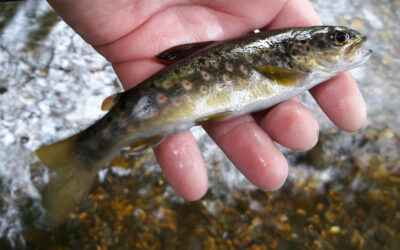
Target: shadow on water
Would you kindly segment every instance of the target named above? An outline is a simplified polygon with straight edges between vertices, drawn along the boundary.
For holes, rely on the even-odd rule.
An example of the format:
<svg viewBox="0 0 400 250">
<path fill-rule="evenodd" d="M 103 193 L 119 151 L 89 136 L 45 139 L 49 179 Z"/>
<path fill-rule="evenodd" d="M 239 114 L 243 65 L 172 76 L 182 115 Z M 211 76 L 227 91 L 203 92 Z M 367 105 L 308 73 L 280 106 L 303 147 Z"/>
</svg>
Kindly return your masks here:
<svg viewBox="0 0 400 250">
<path fill-rule="evenodd" d="M 293 152 L 282 148 L 291 165 L 288 181 L 279 191 L 265 192 L 257 189 L 246 181 L 199 127 L 192 130 L 200 146 L 207 165 L 210 178 L 209 191 L 201 201 L 187 202 L 177 196 L 165 180 L 151 152 L 146 151 L 143 155 L 131 156 L 125 151 L 113 161 L 108 169 L 101 171 L 89 194 L 70 215 L 66 223 L 52 230 L 45 229 L 39 191 L 49 178 L 47 171 L 38 164 L 32 153 L 39 145 L 65 137 L 87 126 L 103 114 L 98 108 L 103 98 L 116 91 L 118 83 L 110 65 L 99 56 L 59 19 L 44 1 L 32 1 L 19 4 L 0 4 L 0 84 L 0 163 L 0 227 L 0 249 L 17 248 L 40 249 L 133 249 L 225 249 L 229 248 L 278 249 L 310 248 L 315 249 L 397 249 L 400 245 L 400 160 L 399 87 L 396 70 L 400 65 L 400 48 L 396 46 L 400 31 L 397 24 L 400 20 L 400 1 L 311 1 L 326 24 L 338 24 L 353 27 L 368 35 L 369 43 L 375 54 L 367 65 L 353 72 L 367 101 L 369 124 L 361 130 L 350 134 L 336 130 L 317 107 L 308 94 L 301 97 L 321 122 L 321 130 L 319 144 L 308 152 Z"/>
<path fill-rule="evenodd" d="M 1 16 L 0 25 L 0 33 L 3 29 L 14 16 L 15 15 L 18 8 L 19 4 L 18 2 L 14 2 L 10 3 L 2 3 L 0 6 L 0 18 Z"/>
<path fill-rule="evenodd" d="M 25 50 L 28 51 L 34 49 L 38 46 L 39 46 L 39 42 L 46 38 L 55 24 L 60 21 L 60 16 L 59 18 L 58 14 L 51 10 L 48 11 L 37 18 L 38 26 L 38 28 L 30 32 L 27 37 L 27 42 Z"/>
</svg>

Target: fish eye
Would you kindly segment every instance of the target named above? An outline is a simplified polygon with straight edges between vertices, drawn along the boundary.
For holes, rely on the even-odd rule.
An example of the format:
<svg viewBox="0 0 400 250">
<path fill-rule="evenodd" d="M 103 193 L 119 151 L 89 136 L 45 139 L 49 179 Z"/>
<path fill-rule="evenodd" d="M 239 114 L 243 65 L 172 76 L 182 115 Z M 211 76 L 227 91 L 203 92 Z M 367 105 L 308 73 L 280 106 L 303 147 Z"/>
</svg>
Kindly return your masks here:
<svg viewBox="0 0 400 250">
<path fill-rule="evenodd" d="M 348 33 L 341 31 L 337 31 L 333 34 L 331 34 L 330 38 L 334 45 L 341 46 L 349 42 L 350 38 L 350 35 Z"/>
</svg>

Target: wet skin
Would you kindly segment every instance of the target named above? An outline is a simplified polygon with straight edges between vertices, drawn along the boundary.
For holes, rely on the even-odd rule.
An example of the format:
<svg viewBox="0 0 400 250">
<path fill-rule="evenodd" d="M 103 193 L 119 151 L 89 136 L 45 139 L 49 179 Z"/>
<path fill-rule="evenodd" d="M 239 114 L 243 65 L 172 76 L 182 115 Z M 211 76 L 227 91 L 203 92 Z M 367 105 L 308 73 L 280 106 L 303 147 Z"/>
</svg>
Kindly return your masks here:
<svg viewBox="0 0 400 250">
<path fill-rule="evenodd" d="M 166 6 L 144 1 L 115 1 L 111 4 L 107 1 L 49 1 L 65 20 L 87 41 L 91 44 L 112 63 L 117 74 L 126 89 L 132 87 L 165 66 L 154 60 L 154 56 L 168 48 L 178 44 L 210 40 L 220 40 L 238 36 L 260 27 L 275 28 L 314 25 L 319 24 L 318 18 L 307 1 L 253 1 L 251 5 L 244 5 L 242 1 L 229 1 L 229 5 L 224 5 L 218 1 L 201 1 L 197 4 L 175 1 Z M 287 163 L 284 157 L 274 145 L 273 140 L 295 150 L 306 150 L 316 144 L 318 132 L 318 124 L 311 114 L 295 97 L 255 116 L 247 115 L 217 124 L 204 126 L 206 130 L 243 174 L 253 183 L 263 189 L 270 190 L 281 186 L 287 175 Z M 205 168 L 195 141 L 189 132 L 182 132 L 169 137 L 155 149 L 156 156 L 169 182 L 182 197 L 188 200 L 199 199 L 207 190 L 207 178 Z M 349 72 L 338 76 L 314 88 L 311 92 L 323 110 L 338 127 L 348 131 L 358 130 L 365 121 L 365 105 L 357 86 Z"/>
</svg>

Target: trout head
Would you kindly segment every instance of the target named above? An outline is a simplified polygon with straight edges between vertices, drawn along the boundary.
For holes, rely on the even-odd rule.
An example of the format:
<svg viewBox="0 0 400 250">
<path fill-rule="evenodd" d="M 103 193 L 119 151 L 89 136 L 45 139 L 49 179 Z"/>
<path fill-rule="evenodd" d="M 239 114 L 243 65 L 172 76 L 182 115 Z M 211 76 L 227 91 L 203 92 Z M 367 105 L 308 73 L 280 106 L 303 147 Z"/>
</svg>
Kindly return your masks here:
<svg viewBox="0 0 400 250">
<path fill-rule="evenodd" d="M 366 40 L 366 37 L 357 31 L 345 27 L 335 26 L 319 26 L 317 27 L 308 27 L 298 31 L 294 34 L 294 38 L 287 40 L 287 53 L 290 57 L 294 70 L 302 72 L 311 72 L 319 75 L 322 77 L 330 77 L 344 71 L 351 69 L 360 65 L 368 59 L 372 51 L 362 47 Z"/>
</svg>

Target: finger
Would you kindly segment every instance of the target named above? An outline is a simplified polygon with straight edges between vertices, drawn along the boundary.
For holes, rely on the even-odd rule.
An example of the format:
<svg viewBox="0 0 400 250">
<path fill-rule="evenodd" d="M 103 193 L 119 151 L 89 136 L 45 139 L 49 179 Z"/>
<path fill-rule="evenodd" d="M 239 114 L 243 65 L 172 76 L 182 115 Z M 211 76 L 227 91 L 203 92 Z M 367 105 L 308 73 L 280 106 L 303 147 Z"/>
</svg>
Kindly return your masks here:
<svg viewBox="0 0 400 250">
<path fill-rule="evenodd" d="M 109 43 L 121 37 L 132 30 L 136 26 L 144 22 L 146 16 L 150 15 L 158 10 L 156 5 L 147 4 L 147 7 L 140 4 L 135 4 L 133 1 L 125 0 L 110 1 L 106 0 L 89 0 L 81 1 L 59 0 L 48 0 L 49 3 L 64 20 L 68 24 L 89 43 L 93 45 Z M 135 9 L 137 14 L 133 16 L 132 11 L 133 6 Z"/>
<path fill-rule="evenodd" d="M 293 98 L 281 103 L 269 110 L 269 111 L 261 121 L 260 125 L 270 136 L 273 140 L 288 148 L 299 151 L 307 150 L 311 148 L 316 144 L 318 140 L 319 126 L 317 121 L 309 110 L 305 108 L 297 98 Z"/>
<path fill-rule="evenodd" d="M 291 1 L 287 1 L 286 5 L 282 9 L 272 22 L 270 22 L 266 29 L 273 29 L 291 27 L 298 27 L 316 25 L 320 25 L 321 21 L 313 8 L 311 4 L 308 0 L 293 0 Z"/>
<path fill-rule="evenodd" d="M 238 36 L 265 25 L 272 20 L 281 8 L 285 1 L 255 1 L 251 4 L 246 4 L 244 7 L 242 0 L 232 0 L 228 6 L 220 1 L 195 1 L 190 5 L 179 5 L 164 9 L 155 13 L 145 22 L 130 33 L 110 44 L 94 47 L 111 62 L 121 62 L 140 59 L 153 59 L 155 55 L 169 48 L 179 44 L 201 41 L 219 40 Z M 122 49 L 125 53 L 120 53 Z M 258 16 L 257 13 L 263 13 Z"/>
<path fill-rule="evenodd" d="M 146 22 L 135 30 L 113 43 L 101 46 L 95 48 L 111 62 L 121 62 L 142 59 L 153 59 L 158 54 L 166 49 L 179 44 L 201 41 L 220 39 L 224 32 L 221 27 L 219 20 L 206 9 L 198 6 L 190 9 L 184 14 L 183 7 L 167 9 L 154 15 Z M 191 12 L 192 18 L 188 20 L 182 15 L 189 15 Z M 125 53 L 120 53 L 122 49 Z"/>
<path fill-rule="evenodd" d="M 326 114 L 340 129 L 351 132 L 359 129 L 366 123 L 366 105 L 364 100 L 354 79 L 350 73 L 346 72 L 339 75 L 327 81 L 323 84 L 317 86 L 310 90 L 310 92 L 314 97 L 317 102 Z"/>
<path fill-rule="evenodd" d="M 206 130 L 214 141 L 220 146 L 227 156 L 248 179 L 252 183 L 264 190 L 274 190 L 281 186 L 284 182 L 288 173 L 288 165 L 286 159 L 278 149 L 269 136 L 258 126 L 250 115 L 246 115 L 235 119 L 205 126 Z"/>
<path fill-rule="evenodd" d="M 205 166 L 198 147 L 192 135 L 189 131 L 182 132 L 172 135 L 165 139 L 161 144 L 154 148 L 155 155 L 164 173 L 166 178 L 176 192 L 186 200 L 196 200 L 201 198 L 206 193 L 208 186 L 208 180 Z"/>
<path fill-rule="evenodd" d="M 157 62 L 148 60 L 139 60 L 135 61 L 131 61 L 115 64 L 113 64 L 113 68 L 124 88 L 125 89 L 129 89 L 140 83 L 151 75 L 160 70 L 165 66 Z"/>
</svg>

